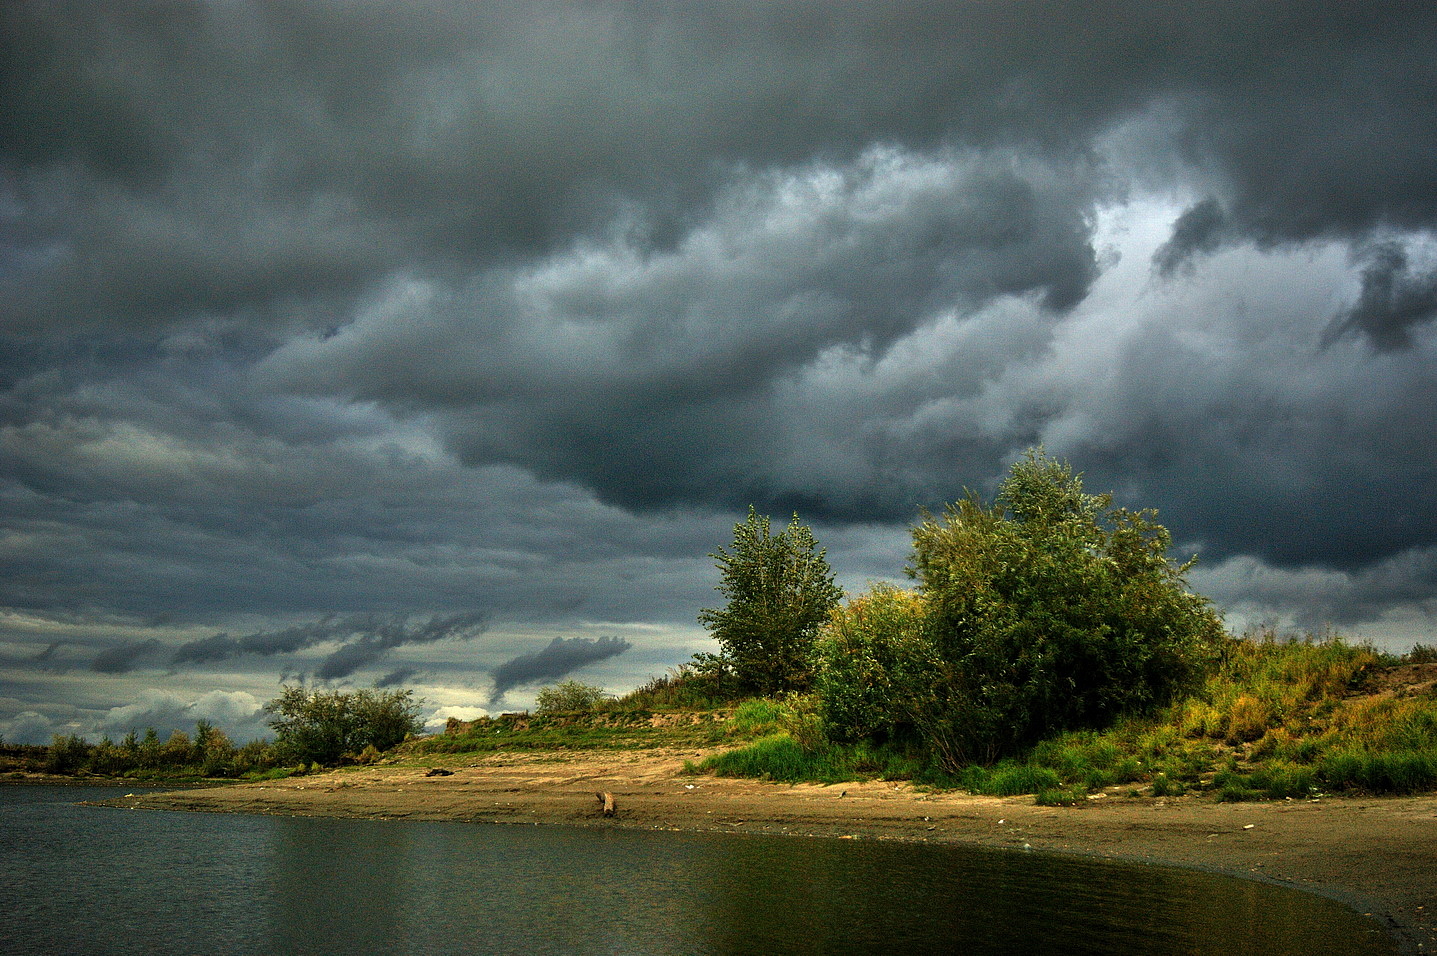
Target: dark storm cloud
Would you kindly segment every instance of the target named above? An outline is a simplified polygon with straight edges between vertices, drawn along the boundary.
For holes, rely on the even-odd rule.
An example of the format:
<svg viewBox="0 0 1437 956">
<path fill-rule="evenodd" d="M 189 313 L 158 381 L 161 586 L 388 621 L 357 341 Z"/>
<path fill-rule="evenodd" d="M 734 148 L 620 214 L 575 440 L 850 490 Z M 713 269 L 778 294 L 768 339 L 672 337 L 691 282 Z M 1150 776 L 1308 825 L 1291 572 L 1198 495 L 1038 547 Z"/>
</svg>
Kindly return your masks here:
<svg viewBox="0 0 1437 956">
<path fill-rule="evenodd" d="M 595 639 L 575 638 L 556 638 L 540 651 L 515 657 L 501 664 L 492 671 L 493 685 L 489 705 L 493 706 L 502 700 L 507 692 L 518 687 L 530 686 L 549 681 L 556 681 L 581 668 L 619 655 L 630 649 L 632 642 L 613 636 Z"/>
<path fill-rule="evenodd" d="M 1228 240 L 1227 231 L 1228 221 L 1219 203 L 1211 197 L 1187 208 L 1174 224 L 1171 237 L 1154 255 L 1152 262 L 1161 275 L 1170 276 L 1182 266 L 1191 266 L 1192 258 L 1197 254 L 1214 252 Z"/>
<path fill-rule="evenodd" d="M 220 634 L 190 642 L 175 650 L 171 664 L 201 664 L 249 654 L 264 656 L 291 654 L 323 643 L 336 642 L 341 645 L 321 662 L 314 675 L 321 680 L 341 679 L 381 659 L 391 650 L 404 646 L 426 644 L 449 638 L 471 638 L 487 627 L 489 616 L 486 612 L 473 611 L 452 615 L 438 615 L 413 623 L 399 617 L 386 618 L 373 615 L 334 617 L 273 632 L 259 632 L 236 638 Z"/>
<path fill-rule="evenodd" d="M 712 600 L 712 551 L 748 504 L 818 522 L 826 543 L 869 539 L 867 557 L 835 547 L 854 586 L 902 567 L 903 527 L 918 510 L 994 484 L 1022 448 L 1039 440 L 1132 506 L 1154 505 L 1227 593 L 1264 607 L 1341 602 L 1375 617 L 1431 591 L 1437 536 L 1433 290 L 1437 285 L 1437 7 L 1429 2 L 736 2 L 97 4 L 0 3 L 0 606 L 6 662 L 73 673 L 97 653 L 109 688 L 170 662 L 186 680 L 246 656 L 283 665 L 340 679 L 366 667 L 411 677 L 464 665 L 409 661 L 399 649 L 430 640 L 420 623 L 468 613 L 481 593 L 495 623 L 544 640 L 571 627 L 655 626 L 654 646 L 687 646 L 696 608 Z M 614 645 L 560 645 L 505 665 L 503 691 Z"/>
<path fill-rule="evenodd" d="M 381 689 L 409 684 L 419 672 L 416 668 L 403 667 L 394 670 L 384 675 L 375 681 L 374 686 Z"/>
<path fill-rule="evenodd" d="M 753 455 L 780 457 L 787 435 L 762 432 L 780 385 L 831 350 L 845 348 L 877 356 L 943 310 L 974 305 L 995 296 L 1032 294 L 1049 308 L 1068 308 L 1080 297 L 1097 269 L 1084 224 L 1067 202 L 1068 184 L 1059 173 L 1005 156 L 998 172 L 986 171 L 977 156 L 913 157 L 879 149 L 843 169 L 811 166 L 787 175 L 762 177 L 726 194 L 712 218 L 667 252 L 645 254 L 626 246 L 581 250 L 528 269 L 505 271 L 457 292 L 416 280 L 401 283 L 338 335 L 290 342 L 264 365 L 273 380 L 293 390 L 345 393 L 397 407 L 431 407 L 456 451 L 469 463 L 519 462 L 547 479 L 577 479 L 606 499 L 633 508 L 719 503 L 730 508 L 784 494 L 768 472 L 752 470 Z M 835 495 L 822 510 L 853 517 L 861 509 Z M 901 488 L 888 505 L 907 514 L 913 504 Z"/>
<path fill-rule="evenodd" d="M 326 309 L 293 309 L 364 290 L 386 271 L 416 267 L 445 270 L 498 256 L 535 254 L 622 226 L 641 246 L 662 248 L 685 230 L 735 170 L 791 167 L 819 157 L 842 164 L 876 143 L 1019 149 L 1063 165 L 1087 162 L 1100 138 L 1160 110 L 1175 152 L 1221 195 L 1234 234 L 1273 243 L 1362 234 L 1378 224 L 1426 229 L 1437 206 L 1437 175 L 1432 165 L 1435 13 L 1424 3 L 1130 3 L 955 3 L 571 4 L 537 15 L 529 2 L 350 8 L 304 3 L 163 7 L 116 4 L 6 4 L 0 149 L 11 172 L 8 206 L 25 210 L 5 288 L 14 323 L 33 329 L 60 310 L 73 322 L 168 322 L 192 314 L 295 316 L 323 328 Z M 1056 301 L 1070 301 L 1088 267 L 1078 263 Z"/>
<path fill-rule="evenodd" d="M 106 650 L 96 655 L 90 667 L 94 672 L 104 674 L 124 674 L 135 668 L 141 659 L 159 650 L 161 646 L 159 641 L 151 639 L 146 641 L 128 642 Z"/>
<path fill-rule="evenodd" d="M 1364 333 L 1375 347 L 1384 351 L 1411 347 L 1413 331 L 1437 319 L 1437 268 L 1421 271 L 1413 270 L 1406 252 L 1398 243 L 1379 243 L 1361 252 L 1364 263 L 1360 298 L 1350 309 L 1335 318 L 1326 338 L 1328 344 L 1346 332 Z"/>
</svg>

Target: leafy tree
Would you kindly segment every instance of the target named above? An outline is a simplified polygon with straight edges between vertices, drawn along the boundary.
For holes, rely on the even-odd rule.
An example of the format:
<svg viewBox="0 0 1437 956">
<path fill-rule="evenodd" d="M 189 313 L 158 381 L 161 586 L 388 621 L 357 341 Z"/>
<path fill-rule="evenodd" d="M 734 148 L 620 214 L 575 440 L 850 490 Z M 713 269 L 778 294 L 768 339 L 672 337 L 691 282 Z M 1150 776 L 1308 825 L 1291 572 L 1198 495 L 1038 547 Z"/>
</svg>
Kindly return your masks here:
<svg viewBox="0 0 1437 956">
<path fill-rule="evenodd" d="M 1062 729 L 1103 726 L 1121 714 L 1155 708 L 1197 683 L 1226 637 L 1207 600 L 1187 591 L 1183 577 L 1189 566 L 1169 562 L 1170 537 L 1151 511 L 1133 512 L 1113 507 L 1110 496 L 1085 494 L 1080 476 L 1035 448 L 1014 466 L 991 507 L 971 493 L 938 516 L 928 515 L 912 530 L 917 594 L 880 584 L 833 615 L 816 644 L 817 686 L 829 735 L 839 739 L 900 737 L 917 740 L 945 770 L 956 771 L 971 762 L 989 762 Z"/>
<path fill-rule="evenodd" d="M 298 686 L 284 686 L 279 697 L 269 702 L 264 709 L 271 715 L 268 724 L 277 733 L 276 748 L 286 762 L 334 764 L 346 755 L 357 754 L 370 745 L 381 751 L 392 748 L 410 735 L 419 733 L 423 726 L 412 691 L 382 691 L 365 689 L 352 692 L 326 691 Z"/>
<path fill-rule="evenodd" d="M 160 765 L 171 768 L 178 768 L 192 763 L 194 758 L 193 744 L 188 734 L 176 728 L 160 748 L 158 757 Z"/>
<path fill-rule="evenodd" d="M 908 703 L 923 692 L 930 677 L 931 648 L 926 638 L 927 605 L 920 594 L 881 582 L 835 611 L 818 636 L 814 654 L 815 670 L 814 688 L 819 698 L 820 711 L 827 734 L 836 740 L 889 739 L 912 729 Z"/>
<path fill-rule="evenodd" d="M 208 721 L 202 719 L 197 722 L 194 743 L 193 762 L 199 765 L 201 774 L 207 777 L 221 777 L 230 775 L 235 771 L 234 762 L 236 749 L 228 735 Z"/>
<path fill-rule="evenodd" d="M 971 494 L 936 517 L 928 514 L 914 530 L 914 573 L 929 610 L 927 639 L 932 651 L 926 691 L 908 703 L 916 727 L 945 765 L 955 768 L 966 760 L 992 759 L 1061 729 L 1104 725 L 1120 714 L 1157 707 L 1199 679 L 1225 634 L 1207 599 L 1187 592 L 1183 576 L 1193 563 L 1175 565 L 1166 557 L 1172 540 L 1153 512 L 1113 508 L 1110 496 L 1083 493 L 1081 477 L 1039 449 L 1031 449 L 1012 469 L 990 508 Z"/>
<path fill-rule="evenodd" d="M 540 689 L 536 697 L 536 707 L 539 713 L 571 713 L 592 711 L 602 702 L 609 699 L 610 695 L 601 687 L 570 679 Z"/>
<path fill-rule="evenodd" d="M 810 654 L 816 632 L 843 595 L 811 530 L 794 516 L 785 530 L 773 536 L 769 517 L 758 515 L 751 505 L 746 521 L 735 524 L 733 550 L 720 549 L 712 554 L 722 575 L 716 589 L 728 599 L 722 609 L 702 609 L 698 620 L 713 632 L 721 647 L 723 660 L 741 687 L 767 694 L 802 689 L 810 682 Z"/>
<path fill-rule="evenodd" d="M 55 734 L 48 752 L 46 770 L 51 773 L 60 774 L 72 774 L 79 770 L 89 758 L 91 747 L 83 738 L 75 734 L 63 735 Z"/>
</svg>

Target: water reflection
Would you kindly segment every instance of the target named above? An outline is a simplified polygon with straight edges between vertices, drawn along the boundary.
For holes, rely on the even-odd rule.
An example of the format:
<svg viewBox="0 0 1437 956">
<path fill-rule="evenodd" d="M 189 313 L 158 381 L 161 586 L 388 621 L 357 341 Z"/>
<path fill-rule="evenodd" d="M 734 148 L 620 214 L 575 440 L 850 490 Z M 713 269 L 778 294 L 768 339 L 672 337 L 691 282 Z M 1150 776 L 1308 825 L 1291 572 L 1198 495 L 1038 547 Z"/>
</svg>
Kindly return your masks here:
<svg viewBox="0 0 1437 956">
<path fill-rule="evenodd" d="M 739 836 L 134 812 L 72 806 L 73 790 L 46 801 L 16 800 L 0 786 L 0 897 L 7 903 L 0 952 L 173 953 L 836 953 L 869 952 L 1003 954 L 1060 951 L 1070 954 L 1139 951 L 1150 953 L 1376 954 L 1396 951 L 1372 923 L 1326 899 L 1266 885 L 1159 867 L 926 845 Z"/>
</svg>

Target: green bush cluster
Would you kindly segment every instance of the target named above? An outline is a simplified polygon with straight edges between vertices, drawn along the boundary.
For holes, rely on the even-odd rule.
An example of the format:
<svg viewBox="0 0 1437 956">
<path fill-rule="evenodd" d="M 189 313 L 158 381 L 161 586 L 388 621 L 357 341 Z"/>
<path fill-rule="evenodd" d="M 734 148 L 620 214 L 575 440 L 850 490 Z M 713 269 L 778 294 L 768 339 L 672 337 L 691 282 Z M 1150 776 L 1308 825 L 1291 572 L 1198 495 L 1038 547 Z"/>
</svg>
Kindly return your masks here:
<svg viewBox="0 0 1437 956">
<path fill-rule="evenodd" d="M 280 695 L 264 707 L 270 717 L 268 724 L 276 733 L 275 748 L 281 762 L 333 766 L 343 758 L 356 756 L 371 746 L 377 751 L 386 751 L 423 730 L 423 723 L 419 716 L 419 705 L 411 691 L 363 689 L 354 691 L 324 690 L 296 685 L 283 687 Z"/>
<path fill-rule="evenodd" d="M 571 679 L 541 688 L 536 695 L 536 710 L 540 713 L 584 713 L 593 711 L 612 697 L 601 687 L 589 684 L 576 680 Z"/>
<path fill-rule="evenodd" d="M 938 517 L 928 515 L 913 529 L 915 593 L 880 585 L 835 614 L 817 640 L 815 678 L 828 728 L 835 739 L 916 740 L 942 769 L 952 773 L 972 762 L 990 763 L 1064 729 L 1107 726 L 1124 714 L 1152 712 L 1198 684 L 1215 659 L 1225 634 L 1208 600 L 1186 591 L 1183 567 L 1168 560 L 1170 536 L 1150 513 L 1113 508 L 1109 497 L 1084 494 L 1080 477 L 1035 448 L 1015 465 L 990 507 L 971 494 Z"/>
<path fill-rule="evenodd" d="M 197 777 L 213 778 L 246 776 L 272 768 L 278 759 L 270 743 L 256 740 L 237 748 L 226 735 L 207 721 L 199 720 L 193 736 L 177 729 L 162 743 L 154 727 L 147 728 L 143 736 L 131 731 L 117 743 L 108 736 L 93 744 L 74 734 L 56 735 L 48 748 L 38 748 L 44 754 L 33 769 L 61 775 L 90 774 L 102 776 L 144 778 Z"/>
</svg>

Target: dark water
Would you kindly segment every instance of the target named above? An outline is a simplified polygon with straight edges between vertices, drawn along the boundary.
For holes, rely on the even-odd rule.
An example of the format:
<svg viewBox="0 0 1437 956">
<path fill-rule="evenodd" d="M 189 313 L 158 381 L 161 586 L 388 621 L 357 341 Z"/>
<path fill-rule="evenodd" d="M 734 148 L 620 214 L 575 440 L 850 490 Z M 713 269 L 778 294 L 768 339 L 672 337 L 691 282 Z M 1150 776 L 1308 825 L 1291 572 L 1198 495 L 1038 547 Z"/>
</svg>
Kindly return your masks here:
<svg viewBox="0 0 1437 956">
<path fill-rule="evenodd" d="M 1363 954 L 1395 951 L 1373 922 L 1323 898 L 1250 882 L 1172 869 L 948 847 L 802 839 L 133 811 L 75 806 L 76 801 L 117 796 L 115 791 L 0 786 L 0 953 L 300 953 L 469 954 L 944 953 Z"/>
</svg>

